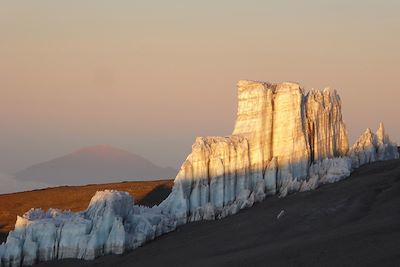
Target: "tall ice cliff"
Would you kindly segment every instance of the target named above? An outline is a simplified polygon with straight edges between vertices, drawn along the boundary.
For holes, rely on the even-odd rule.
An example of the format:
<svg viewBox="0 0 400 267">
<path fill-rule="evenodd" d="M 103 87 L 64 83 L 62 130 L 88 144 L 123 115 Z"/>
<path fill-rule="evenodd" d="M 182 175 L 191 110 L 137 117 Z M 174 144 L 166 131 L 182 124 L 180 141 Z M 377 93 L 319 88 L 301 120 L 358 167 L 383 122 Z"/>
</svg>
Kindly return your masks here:
<svg viewBox="0 0 400 267">
<path fill-rule="evenodd" d="M 309 186 L 308 181 L 311 176 L 310 170 L 314 171 L 313 165 L 326 159 L 337 159 L 328 161 L 324 165 L 328 171 L 330 165 L 344 166 L 340 176 L 349 175 L 347 159 L 339 158 L 347 155 L 349 148 L 347 134 L 341 111 L 341 99 L 334 89 L 312 90 L 306 94 L 297 83 L 287 83 L 274 84 L 253 81 L 241 80 L 238 84 L 238 109 L 236 123 L 232 136 L 223 137 L 198 137 L 192 147 L 192 152 L 183 164 L 175 180 L 175 186 L 171 195 L 161 206 L 177 215 L 182 222 L 221 217 L 234 213 L 239 209 L 264 199 L 266 195 L 280 193 L 284 195 L 289 191 L 297 189 L 292 186 Z"/>
</svg>

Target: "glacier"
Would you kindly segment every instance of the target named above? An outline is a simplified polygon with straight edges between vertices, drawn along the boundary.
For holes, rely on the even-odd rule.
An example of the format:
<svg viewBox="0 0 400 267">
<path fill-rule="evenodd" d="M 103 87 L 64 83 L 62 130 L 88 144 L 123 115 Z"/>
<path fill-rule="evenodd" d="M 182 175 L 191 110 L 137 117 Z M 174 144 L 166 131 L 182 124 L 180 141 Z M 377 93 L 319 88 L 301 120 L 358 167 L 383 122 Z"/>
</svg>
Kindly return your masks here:
<svg viewBox="0 0 400 267">
<path fill-rule="evenodd" d="M 131 250 L 160 235 L 176 229 L 176 221 L 167 214 L 163 214 L 160 209 L 134 205 L 133 199 L 128 193 L 110 190 L 98 191 L 91 200 L 88 207 L 85 211 L 76 213 L 54 209 L 50 209 L 46 212 L 40 209 L 32 209 L 17 219 L 15 230 L 10 232 L 5 243 L 0 246 L 0 266 L 12 266 L 31 265 L 39 261 L 47 261 L 53 259 L 76 258 L 90 260 L 105 254 L 121 254 L 126 250 Z"/>
<path fill-rule="evenodd" d="M 46 212 L 40 209 L 32 209 L 17 219 L 15 230 L 10 232 L 6 242 L 0 245 L 0 266 L 10 266 L 31 265 L 39 261 L 68 258 L 91 259 L 108 253 L 120 254 L 127 250 L 131 250 L 160 235 L 174 230 L 177 226 L 194 221 L 219 219 L 236 213 L 272 195 L 283 197 L 292 192 L 313 190 L 323 184 L 336 182 L 349 176 L 354 169 L 370 162 L 400 158 L 396 144 L 389 139 L 382 123 L 375 134 L 369 129 L 349 148 L 347 133 L 341 111 L 341 100 L 336 91 L 330 89 L 305 91 L 299 84 L 286 82 L 277 84 L 256 81 L 240 80 L 238 84 L 238 107 L 236 123 L 232 135 L 223 137 L 197 137 L 192 147 L 192 151 L 183 163 L 175 179 L 171 194 L 159 205 L 152 208 L 137 206 L 128 193 L 108 190 L 95 193 L 86 211 L 76 213 L 51 209 Z"/>
<path fill-rule="evenodd" d="M 349 155 L 352 161 L 353 167 L 357 168 L 358 167 L 365 164 L 370 163 L 377 161 L 395 159 L 399 158 L 398 148 L 397 144 L 391 141 L 389 137 L 385 132 L 384 126 L 382 122 L 381 122 L 378 129 L 375 134 L 368 128 L 358 139 L 352 147 L 350 151 Z"/>
<path fill-rule="evenodd" d="M 236 124 L 232 135 L 225 137 L 198 137 L 192 147 L 192 152 L 183 164 L 175 180 L 173 191 L 160 207 L 176 217 L 178 224 L 205 219 L 221 218 L 234 213 L 241 209 L 252 206 L 254 202 L 261 201 L 268 195 L 278 194 L 283 197 L 290 192 L 316 188 L 319 184 L 350 176 L 351 165 L 347 155 L 349 149 L 346 129 L 341 114 L 341 100 L 336 91 L 328 88 L 323 90 L 312 90 L 307 93 L 296 83 L 273 84 L 253 81 L 238 81 L 238 108 Z"/>
</svg>

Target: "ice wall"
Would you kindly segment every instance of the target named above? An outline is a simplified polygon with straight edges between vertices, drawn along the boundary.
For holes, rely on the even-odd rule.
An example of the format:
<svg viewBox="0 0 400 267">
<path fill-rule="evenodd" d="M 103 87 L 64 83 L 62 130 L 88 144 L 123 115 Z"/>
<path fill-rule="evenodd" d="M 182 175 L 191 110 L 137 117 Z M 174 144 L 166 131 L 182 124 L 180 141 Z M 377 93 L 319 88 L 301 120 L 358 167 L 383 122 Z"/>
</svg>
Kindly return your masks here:
<svg viewBox="0 0 400 267">
<path fill-rule="evenodd" d="M 399 159 L 399 154 L 397 144 L 391 141 L 389 137 L 385 132 L 383 123 L 380 123 L 378 130 L 375 134 L 368 128 L 359 138 L 352 147 L 349 153 L 354 169 L 362 165 L 373 162 L 378 161 L 394 159 Z"/>
<path fill-rule="evenodd" d="M 311 188 L 307 181 L 309 177 L 321 179 L 327 174 L 313 169 L 310 175 L 310 166 L 315 163 L 326 166 L 322 170 L 328 171 L 333 163 L 324 159 L 345 156 L 348 150 L 347 132 L 342 118 L 340 98 L 334 90 L 326 89 L 322 91 L 312 90 L 307 94 L 295 83 L 272 84 L 268 83 L 242 80 L 238 82 L 238 108 L 236 124 L 232 135 L 225 137 L 205 137 L 197 138 L 191 153 L 183 164 L 176 178 L 172 194 L 161 204 L 162 208 L 176 215 L 180 223 L 197 220 L 219 218 L 236 212 L 240 209 L 251 205 L 256 201 L 261 201 L 268 195 L 279 193 L 285 196 L 288 192 L 298 190 L 302 184 L 304 188 Z M 348 176 L 351 168 L 347 159 L 334 161 L 349 169 L 338 176 Z"/>
<path fill-rule="evenodd" d="M 90 202 L 86 211 L 76 213 L 51 209 L 46 212 L 40 209 L 32 209 L 17 219 L 15 230 L 10 232 L 5 244 L 0 245 L 0 266 L 12 266 L 31 265 L 39 261 L 45 261 L 55 259 L 74 258 L 90 260 L 106 253 L 121 254 L 126 250 L 131 250 L 164 233 L 174 230 L 176 226 L 176 222 L 171 216 L 163 214 L 158 208 L 150 208 L 133 205 L 133 200 L 129 194 L 125 192 L 111 191 L 107 190 L 97 192 Z"/>
<path fill-rule="evenodd" d="M 321 90 L 311 90 L 306 97 L 306 112 L 308 136 L 310 148 L 312 152 L 311 157 L 311 161 L 318 161 L 328 157 L 329 158 L 342 156 L 347 154 L 349 148 L 346 128 L 341 113 L 341 101 L 339 96 L 336 91 L 328 88 Z"/>
</svg>

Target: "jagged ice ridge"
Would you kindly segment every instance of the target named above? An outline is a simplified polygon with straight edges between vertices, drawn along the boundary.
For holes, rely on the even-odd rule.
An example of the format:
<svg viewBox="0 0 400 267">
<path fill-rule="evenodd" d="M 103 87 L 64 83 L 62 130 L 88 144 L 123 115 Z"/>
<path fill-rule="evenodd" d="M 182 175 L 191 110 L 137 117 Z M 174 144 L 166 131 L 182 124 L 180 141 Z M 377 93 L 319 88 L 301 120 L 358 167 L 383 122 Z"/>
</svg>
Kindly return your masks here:
<svg viewBox="0 0 400 267">
<path fill-rule="evenodd" d="M 238 82 L 238 110 L 235 128 L 231 136 L 221 137 L 198 137 L 192 147 L 192 152 L 183 163 L 176 177 L 171 194 L 158 206 L 151 208 L 136 206 L 128 193 L 108 190 L 96 193 L 86 211 L 75 213 L 51 209 L 46 212 L 39 209 L 33 209 L 17 219 L 15 230 L 10 232 L 6 242 L 0 246 L 0 266 L 10 266 L 31 265 L 38 261 L 68 258 L 93 259 L 98 256 L 110 253 L 120 254 L 127 250 L 131 250 L 164 233 L 174 230 L 178 225 L 193 221 L 218 219 L 233 214 L 262 200 L 268 196 L 278 194 L 283 197 L 291 192 L 313 190 L 322 184 L 335 182 L 348 177 L 353 169 L 365 164 L 380 160 L 386 160 L 399 158 L 396 144 L 389 140 L 382 123 L 375 135 L 368 129 L 349 150 L 346 128 L 342 118 L 340 97 L 334 89 L 312 90 L 307 93 L 296 83 L 286 83 L 274 84 L 244 80 Z"/>
<path fill-rule="evenodd" d="M 76 258 L 90 260 L 102 255 L 111 253 L 120 254 L 127 250 L 131 250 L 160 235 L 175 229 L 176 223 L 171 216 L 163 215 L 161 210 L 157 208 L 150 208 L 134 205 L 132 197 L 128 193 L 110 190 L 98 191 L 92 199 L 86 211 L 76 213 L 54 209 L 50 209 L 46 212 L 40 209 L 32 209 L 17 219 L 15 230 L 10 232 L 6 243 L 0 246 L 1 266 L 10 266 L 31 265 L 38 261 L 45 261 L 53 259 Z"/>
</svg>

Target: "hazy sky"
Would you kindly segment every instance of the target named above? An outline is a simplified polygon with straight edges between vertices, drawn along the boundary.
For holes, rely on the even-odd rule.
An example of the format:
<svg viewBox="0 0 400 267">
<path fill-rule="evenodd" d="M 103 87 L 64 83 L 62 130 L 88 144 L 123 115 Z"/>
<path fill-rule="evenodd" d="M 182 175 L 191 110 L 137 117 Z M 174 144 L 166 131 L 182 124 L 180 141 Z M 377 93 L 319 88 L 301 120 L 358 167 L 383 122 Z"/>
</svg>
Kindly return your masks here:
<svg viewBox="0 0 400 267">
<path fill-rule="evenodd" d="M 236 110 L 236 83 L 240 78 L 274 82 L 297 81 L 307 88 L 330 86 L 338 90 L 342 98 L 344 115 L 351 141 L 368 127 L 375 129 L 382 119 L 393 140 L 400 142 L 399 104 L 400 100 L 399 76 L 400 72 L 400 1 L 320 1 L 192 1 L 66 1 L 9 1 L 1 0 L 0 8 L 0 172 L 11 173 L 29 165 L 70 152 L 80 147 L 101 143 L 120 147 L 141 155 L 163 166 L 169 165 L 178 168 L 190 150 L 195 137 L 203 135 L 229 135 L 233 129 Z"/>
</svg>

